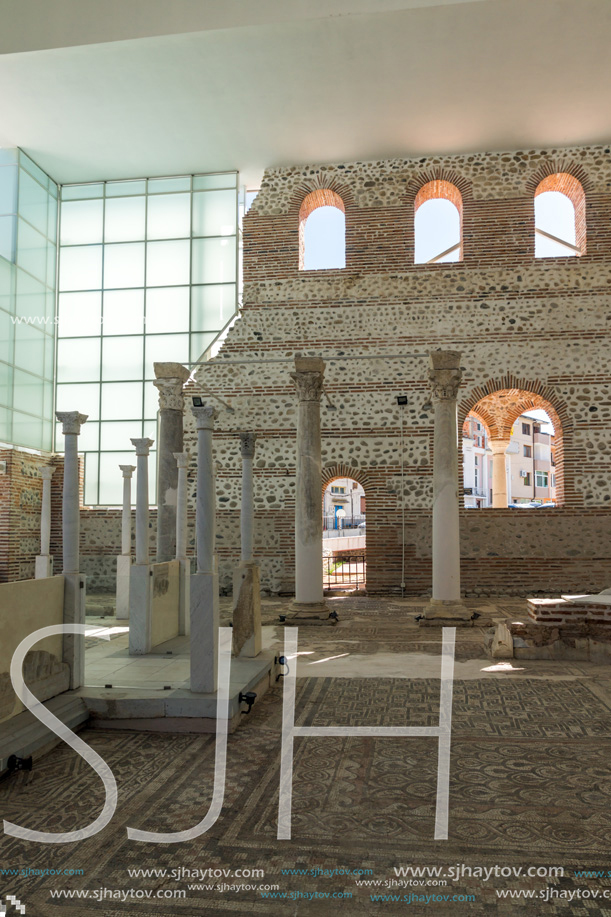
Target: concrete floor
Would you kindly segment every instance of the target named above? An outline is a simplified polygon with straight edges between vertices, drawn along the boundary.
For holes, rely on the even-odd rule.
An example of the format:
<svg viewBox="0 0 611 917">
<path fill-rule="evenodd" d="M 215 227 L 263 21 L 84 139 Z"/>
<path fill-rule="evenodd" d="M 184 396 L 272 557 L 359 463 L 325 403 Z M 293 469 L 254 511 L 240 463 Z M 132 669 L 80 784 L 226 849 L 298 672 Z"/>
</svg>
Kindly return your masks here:
<svg viewBox="0 0 611 917">
<path fill-rule="evenodd" d="M 450 778 L 449 840 L 434 841 L 437 746 L 433 738 L 316 737 L 295 739 L 292 840 L 276 840 L 282 710 L 282 680 L 257 703 L 228 742 L 225 796 L 220 816 L 207 833 L 190 842 L 156 845 L 128 840 L 127 827 L 159 832 L 186 830 L 204 817 L 210 803 L 214 771 L 215 738 L 208 736 L 85 730 L 80 734 L 111 766 L 119 787 L 119 805 L 111 823 L 92 839 L 64 845 L 39 845 L 4 836 L 0 844 L 0 866 L 84 871 L 82 875 L 36 875 L 2 878 L 4 892 L 19 895 L 28 915 L 75 917 L 240 915 L 506 914 L 611 915 L 611 764 L 611 680 L 608 667 L 587 663 L 495 662 L 484 656 L 484 628 L 457 629 Z M 299 628 L 296 722 L 302 725 L 436 725 L 438 717 L 441 634 L 414 621 L 425 600 L 346 597 L 329 600 L 341 619 L 336 627 Z M 99 813 L 105 796 L 98 776 L 71 749 L 62 745 L 39 762 L 28 779 L 23 773 L 0 785 L 3 818 L 37 830 L 64 831 L 87 825 Z M 112 677 L 174 683 L 184 674 L 184 660 L 161 657 L 146 664 L 139 676 L 128 660 L 116 658 Z M 265 646 L 282 653 L 284 630 L 275 623 L 288 602 L 269 600 L 264 602 Z M 526 611 L 520 600 L 486 600 L 497 616 L 518 620 Z M 110 664 L 94 646 L 88 650 L 87 679 L 106 676 Z M 439 877 L 402 876 L 395 871 L 405 867 L 442 869 Z M 53 899 L 52 889 L 82 894 L 79 898 Z M 550 866 L 564 870 L 564 876 L 541 876 Z M 235 872 L 255 869 L 265 872 L 255 878 Z M 535 898 L 498 897 L 511 892 L 539 896 Z M 583 870 L 601 871 L 599 878 L 576 875 Z M 403 900 L 371 900 L 377 895 L 408 897 Z M 112 641 L 111 651 L 120 652 L 123 635 Z M 129 875 L 137 869 L 157 869 L 157 874 Z M 227 870 L 205 878 L 195 870 Z M 523 875 L 530 866 L 540 875 Z"/>
</svg>

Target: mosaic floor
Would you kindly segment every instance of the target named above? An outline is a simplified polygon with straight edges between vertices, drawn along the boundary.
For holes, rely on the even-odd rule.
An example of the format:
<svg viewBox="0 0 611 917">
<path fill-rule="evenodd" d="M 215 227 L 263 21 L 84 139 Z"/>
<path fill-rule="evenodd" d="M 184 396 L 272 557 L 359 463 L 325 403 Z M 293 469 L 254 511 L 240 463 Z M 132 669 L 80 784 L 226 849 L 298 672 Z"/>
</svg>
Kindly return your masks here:
<svg viewBox="0 0 611 917">
<path fill-rule="evenodd" d="M 119 804 L 111 824 L 91 839 L 66 845 L 41 845 L 4 837 L 0 842 L 0 898 L 15 894 L 26 906 L 26 917 L 125 917 L 199 917 L 203 915 L 303 915 L 448 914 L 611 915 L 611 681 L 607 668 L 586 663 L 527 662 L 496 666 L 483 652 L 483 628 L 457 630 L 451 758 L 449 840 L 434 841 L 437 741 L 433 738 L 298 738 L 294 745 L 292 840 L 276 840 L 282 704 L 282 683 L 260 699 L 228 742 L 225 797 L 221 815 L 206 835 L 182 844 L 153 845 L 127 840 L 126 827 L 166 833 L 190 828 L 205 815 L 211 800 L 215 745 L 213 737 L 84 730 L 81 735 L 111 766 L 119 787 Z M 367 598 L 333 599 L 341 621 L 337 628 L 300 628 L 296 715 L 297 725 L 437 725 L 439 632 L 415 624 L 418 604 Z M 105 797 L 99 777 L 71 750 L 62 745 L 38 762 L 28 780 L 24 773 L 0 784 L 2 818 L 36 830 L 67 831 L 86 825 L 98 815 Z M 81 875 L 8 875 L 6 869 L 83 870 Z M 384 678 L 390 653 L 406 661 L 405 675 Z M 562 866 L 564 876 L 515 876 L 510 870 L 543 870 Z M 415 877 L 403 867 L 441 869 L 437 878 Z M 283 603 L 270 600 L 263 609 L 270 627 Z M 202 877 L 189 870 L 226 870 L 224 875 Z M 502 614 L 516 615 L 519 602 L 501 605 Z M 278 626 L 273 635 L 281 652 L 283 629 Z M 587 870 L 603 873 L 594 879 L 575 874 Z M 235 871 L 264 870 L 255 879 Z M 73 897 L 53 898 L 58 891 L 75 893 Z M 130 870 L 158 870 L 138 877 Z"/>
</svg>

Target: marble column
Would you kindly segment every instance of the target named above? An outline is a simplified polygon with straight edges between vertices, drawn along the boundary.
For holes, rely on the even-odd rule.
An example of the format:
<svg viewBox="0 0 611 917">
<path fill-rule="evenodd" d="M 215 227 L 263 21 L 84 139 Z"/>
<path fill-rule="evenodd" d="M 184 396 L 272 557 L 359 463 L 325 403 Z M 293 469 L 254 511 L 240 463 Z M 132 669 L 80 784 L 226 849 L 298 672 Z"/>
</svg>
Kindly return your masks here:
<svg viewBox="0 0 611 917">
<path fill-rule="evenodd" d="M 150 567 L 149 534 L 149 504 L 148 459 L 153 440 L 146 438 L 132 438 L 131 441 L 135 448 L 137 460 L 136 515 L 136 562 L 130 569 L 130 602 L 129 655 L 143 655 L 151 651 L 151 627 L 152 623 L 151 590 L 152 571 Z"/>
<path fill-rule="evenodd" d="M 190 457 L 188 453 L 175 453 L 174 457 L 176 461 L 178 474 L 177 487 L 176 526 L 176 558 L 180 563 L 179 582 L 179 634 L 190 634 L 190 575 L 191 563 L 187 553 L 188 513 L 187 488 L 187 472 Z"/>
<path fill-rule="evenodd" d="M 197 572 L 191 576 L 190 617 L 190 686 L 191 692 L 210 693 L 216 691 L 217 668 L 217 648 L 219 617 L 218 569 L 215 551 L 215 487 L 212 445 L 214 422 L 217 415 L 215 409 L 210 406 L 191 407 L 195 420 L 198 437 L 196 511 Z"/>
<path fill-rule="evenodd" d="M 457 394 L 462 376 L 460 365 L 461 354 L 453 351 L 436 351 L 429 355 L 429 380 L 434 410 L 434 444 L 432 546 L 433 580 L 432 598 L 420 623 L 437 625 L 452 624 L 470 624 L 471 612 L 462 604 L 460 586 L 460 535 L 459 528 Z"/>
<path fill-rule="evenodd" d="M 508 504 L 506 459 L 506 451 L 509 445 L 509 440 L 491 440 L 489 442 L 493 454 L 492 459 L 492 483 L 493 507 L 506 508 Z"/>
<path fill-rule="evenodd" d="M 180 364 L 171 363 L 154 363 L 154 370 L 156 378 L 153 383 L 159 391 L 158 461 L 157 498 L 157 542 L 156 561 L 161 562 L 172 560 L 175 556 L 176 510 L 178 471 L 173 453 L 181 453 L 183 449 L 183 387 L 190 375 L 189 370 Z"/>
<path fill-rule="evenodd" d="M 232 638 L 234 655 L 253 657 L 261 652 L 261 621 L 260 570 L 259 565 L 254 562 L 253 553 L 254 511 L 253 464 L 255 450 L 256 435 L 250 432 L 240 434 L 240 441 L 242 464 L 241 525 L 241 563 L 234 571 L 233 580 L 233 621 Z"/>
<path fill-rule="evenodd" d="M 295 599 L 291 606 L 291 619 L 306 623 L 335 623 L 329 616 L 329 607 L 324 600 L 323 590 L 322 535 L 322 475 L 320 401 L 323 387 L 324 361 L 319 357 L 295 357 L 295 372 L 290 374 L 295 384 L 299 401 L 298 408 L 296 451 L 295 540 Z"/>
<path fill-rule="evenodd" d="M 62 506 L 62 537 L 64 592 L 64 606 L 63 623 L 85 625 L 85 577 L 79 573 L 79 552 L 80 518 L 78 444 L 78 437 L 81 427 L 87 420 L 87 415 L 74 412 L 56 412 L 56 419 L 61 422 L 65 446 L 64 459 Z M 84 636 L 80 634 L 63 634 L 63 660 L 70 667 L 70 689 L 76 689 L 84 683 L 85 647 Z"/>
<path fill-rule="evenodd" d="M 51 503 L 51 479 L 56 469 L 52 466 L 45 466 L 40 469 L 42 481 L 41 516 L 40 525 L 41 546 L 40 553 L 35 559 L 35 579 L 53 576 L 53 559 L 50 553 Z"/>
<path fill-rule="evenodd" d="M 132 561 L 131 554 L 131 532 L 132 526 L 131 521 L 132 517 L 131 502 L 131 483 L 132 475 L 137 466 L 127 465 L 119 465 L 123 478 L 122 536 L 121 547 L 121 554 L 117 556 L 116 603 L 116 619 L 127 619 L 129 615 L 129 598 L 130 578 Z"/>
</svg>

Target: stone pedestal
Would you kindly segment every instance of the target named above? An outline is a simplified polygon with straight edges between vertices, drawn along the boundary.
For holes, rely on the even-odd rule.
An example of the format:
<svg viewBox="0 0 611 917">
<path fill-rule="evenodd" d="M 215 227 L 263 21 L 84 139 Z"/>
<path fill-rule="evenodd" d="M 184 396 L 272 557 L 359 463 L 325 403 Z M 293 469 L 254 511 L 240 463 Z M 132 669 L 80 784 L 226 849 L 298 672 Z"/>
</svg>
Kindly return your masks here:
<svg viewBox="0 0 611 917">
<path fill-rule="evenodd" d="M 129 618 L 129 591 L 131 562 L 131 483 L 132 475 L 137 466 L 127 465 L 119 465 L 123 478 L 122 536 L 121 555 L 117 555 L 116 598 L 116 618 L 123 620 Z"/>
<path fill-rule="evenodd" d="M 429 363 L 429 379 L 434 410 L 434 441 L 432 551 L 433 571 L 432 598 L 420 621 L 421 625 L 450 626 L 471 625 L 471 613 L 461 601 L 460 582 L 460 534 L 459 529 L 457 395 L 462 376 L 460 368 L 460 353 L 438 351 L 430 354 Z"/>
<path fill-rule="evenodd" d="M 137 459 L 136 528 L 136 563 L 131 567 L 130 576 L 129 611 L 130 620 L 129 639 L 129 655 L 142 655 L 151 651 L 152 606 L 149 543 L 148 457 L 153 440 L 146 438 L 132 438 L 131 442 L 135 446 Z"/>
<path fill-rule="evenodd" d="M 176 551 L 175 537 L 176 531 L 176 509 L 178 474 L 174 454 L 183 452 L 183 387 L 190 375 L 189 370 L 180 364 L 171 363 L 154 363 L 154 370 L 156 378 L 153 383 L 159 391 L 158 460 L 157 495 L 158 512 L 157 517 L 157 562 L 164 562 L 174 559 Z"/>
<path fill-rule="evenodd" d="M 493 500 L 492 504 L 494 508 L 507 508 L 508 502 L 506 460 L 506 451 L 509 444 L 509 440 L 490 440 L 489 442 L 492 452 L 492 490 Z"/>
<path fill-rule="evenodd" d="M 233 579 L 233 634 L 232 638 L 233 654 L 249 657 L 256 657 L 262 649 L 261 630 L 260 568 L 256 563 L 244 563 L 234 570 Z"/>
<path fill-rule="evenodd" d="M 85 577 L 79 573 L 79 546 L 80 524 L 78 447 L 78 436 L 82 425 L 88 416 L 75 412 L 56 412 L 56 417 L 63 425 L 62 432 L 65 438 L 62 508 L 62 537 L 64 588 L 64 600 L 63 623 L 85 625 Z M 77 689 L 84 683 L 85 642 L 83 634 L 63 634 L 63 661 L 70 667 L 70 689 Z"/>
<path fill-rule="evenodd" d="M 53 559 L 49 553 L 50 547 L 51 507 L 51 481 L 55 468 L 51 466 L 44 466 L 40 472 L 42 480 L 41 518 L 40 525 L 41 547 L 40 553 L 35 559 L 35 578 L 45 578 L 53 575 Z"/>
<path fill-rule="evenodd" d="M 296 357 L 295 362 L 295 372 L 290 375 L 295 384 L 299 400 L 296 449 L 295 558 L 295 599 L 290 607 L 288 616 L 292 623 L 335 624 L 334 620 L 329 618 L 329 607 L 324 600 L 323 590 L 322 535 L 322 479 L 320 401 L 323 386 L 324 362 L 320 357 Z"/>
</svg>

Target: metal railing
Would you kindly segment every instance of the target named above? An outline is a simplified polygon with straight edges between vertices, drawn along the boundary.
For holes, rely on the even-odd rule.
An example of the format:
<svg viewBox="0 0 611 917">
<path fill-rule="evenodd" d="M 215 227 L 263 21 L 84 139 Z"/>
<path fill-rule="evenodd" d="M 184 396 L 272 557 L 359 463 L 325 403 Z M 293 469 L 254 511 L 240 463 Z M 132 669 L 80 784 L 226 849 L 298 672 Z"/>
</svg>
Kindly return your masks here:
<svg viewBox="0 0 611 917">
<path fill-rule="evenodd" d="M 355 586 L 364 585 L 366 581 L 366 554 L 329 557 L 323 557 L 323 585 L 326 590 L 350 585 Z"/>
<path fill-rule="evenodd" d="M 323 514 L 323 531 L 340 530 L 351 528 L 356 528 L 360 525 L 365 522 L 366 518 L 365 514 L 361 514 L 347 515 L 343 517 L 337 517 L 333 514 Z"/>
</svg>

